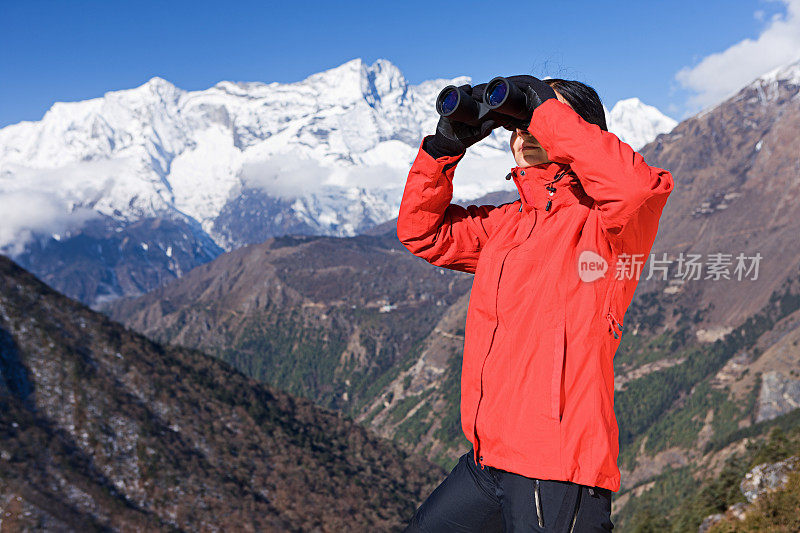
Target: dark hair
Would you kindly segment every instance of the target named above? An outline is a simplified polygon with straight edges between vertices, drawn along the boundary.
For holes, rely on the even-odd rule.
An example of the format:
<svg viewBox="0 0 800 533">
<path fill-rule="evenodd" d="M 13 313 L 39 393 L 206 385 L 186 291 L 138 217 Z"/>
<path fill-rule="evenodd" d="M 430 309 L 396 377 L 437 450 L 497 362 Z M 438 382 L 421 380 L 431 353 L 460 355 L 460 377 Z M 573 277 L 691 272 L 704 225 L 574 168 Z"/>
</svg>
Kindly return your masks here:
<svg viewBox="0 0 800 533">
<path fill-rule="evenodd" d="M 593 88 L 581 82 L 572 80 L 568 80 L 557 78 L 552 78 L 543 80 L 564 97 L 571 107 L 587 122 L 597 125 L 604 131 L 608 131 L 604 109 L 599 96 Z"/>
</svg>

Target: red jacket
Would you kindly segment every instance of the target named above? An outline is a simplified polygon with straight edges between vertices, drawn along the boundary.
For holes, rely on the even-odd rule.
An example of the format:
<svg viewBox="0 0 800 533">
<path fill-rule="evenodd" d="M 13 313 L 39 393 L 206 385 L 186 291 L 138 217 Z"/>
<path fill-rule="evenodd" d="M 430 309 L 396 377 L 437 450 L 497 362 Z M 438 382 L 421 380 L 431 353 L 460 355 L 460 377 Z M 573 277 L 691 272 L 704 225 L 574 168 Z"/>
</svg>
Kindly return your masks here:
<svg viewBox="0 0 800 533">
<path fill-rule="evenodd" d="M 622 269 L 626 257 L 646 260 L 657 232 L 659 217 L 674 184 L 670 172 L 650 166 L 626 143 L 584 120 L 567 105 L 552 98 L 535 109 L 529 129 L 553 162 L 529 167 L 514 167 L 511 172 L 521 200 L 499 206 L 451 205 L 453 173 L 460 157 L 433 158 L 421 148 L 408 176 L 397 222 L 398 237 L 409 251 L 435 265 L 474 274 L 466 322 L 461 385 L 461 426 L 467 438 L 474 446 L 476 463 L 535 478 L 561 480 L 618 491 L 620 486 L 618 428 L 613 407 L 614 383 L 613 358 L 619 343 L 623 318 L 639 280 L 633 268 Z M 600 267 L 607 262 L 606 275 L 589 282 L 592 267 Z M 552 195 L 546 188 L 562 169 L 569 172 L 552 184 Z"/>
</svg>

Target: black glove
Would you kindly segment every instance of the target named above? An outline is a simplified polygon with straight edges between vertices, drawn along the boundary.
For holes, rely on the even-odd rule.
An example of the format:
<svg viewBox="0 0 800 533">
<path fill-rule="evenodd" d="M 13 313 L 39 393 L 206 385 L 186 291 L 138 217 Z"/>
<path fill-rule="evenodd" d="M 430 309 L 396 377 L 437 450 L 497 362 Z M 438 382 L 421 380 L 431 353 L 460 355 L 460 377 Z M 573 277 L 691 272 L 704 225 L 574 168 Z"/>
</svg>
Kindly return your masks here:
<svg viewBox="0 0 800 533">
<path fill-rule="evenodd" d="M 517 75 L 507 77 L 506 79 L 528 95 L 529 106 L 526 120 L 513 120 L 511 126 L 526 130 L 529 126 L 532 114 L 536 107 L 550 99 L 556 99 L 555 91 L 545 82 L 539 79 L 529 75 Z"/>
<path fill-rule="evenodd" d="M 476 126 L 450 120 L 445 117 L 440 117 L 435 135 L 425 137 L 422 149 L 434 158 L 460 155 L 465 153 L 467 148 L 489 136 L 495 128 L 508 124 L 509 120 L 505 117 L 490 113 Z M 481 102 L 486 83 L 472 87 L 468 84 L 459 87 L 472 95 L 473 99 Z"/>
</svg>

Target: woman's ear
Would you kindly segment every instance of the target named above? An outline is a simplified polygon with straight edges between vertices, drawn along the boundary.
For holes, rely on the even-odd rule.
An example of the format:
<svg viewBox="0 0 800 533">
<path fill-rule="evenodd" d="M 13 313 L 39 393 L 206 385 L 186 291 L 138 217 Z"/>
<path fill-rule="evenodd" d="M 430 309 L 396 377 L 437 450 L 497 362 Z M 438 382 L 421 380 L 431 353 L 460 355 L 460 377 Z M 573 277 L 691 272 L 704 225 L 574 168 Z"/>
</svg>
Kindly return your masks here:
<svg viewBox="0 0 800 533">
<path fill-rule="evenodd" d="M 566 99 L 558 91 L 554 90 L 557 100 L 568 105 L 568 106 L 572 107 Z"/>
</svg>

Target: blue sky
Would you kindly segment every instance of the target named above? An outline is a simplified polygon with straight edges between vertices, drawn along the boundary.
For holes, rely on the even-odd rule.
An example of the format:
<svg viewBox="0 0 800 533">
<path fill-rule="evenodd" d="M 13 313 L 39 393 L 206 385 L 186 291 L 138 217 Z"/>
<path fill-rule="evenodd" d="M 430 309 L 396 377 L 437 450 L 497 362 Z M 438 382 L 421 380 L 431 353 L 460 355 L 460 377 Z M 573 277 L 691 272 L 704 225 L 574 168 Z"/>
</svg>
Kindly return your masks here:
<svg viewBox="0 0 800 533">
<path fill-rule="evenodd" d="M 635 96 L 679 120 L 711 103 L 772 67 L 800 57 L 800 0 L 728 0 L 521 2 L 438 2 L 409 0 L 400 2 L 326 2 L 306 1 L 268 2 L 138 1 L 66 2 L 31 0 L 0 0 L 0 127 L 24 120 L 39 120 L 54 101 L 72 101 L 102 96 L 105 91 L 136 87 L 157 74 L 186 90 L 206 89 L 221 80 L 292 82 L 360 56 L 368 62 L 384 57 L 398 66 L 410 82 L 465 75 L 481 82 L 498 75 L 526 73 L 578 79 L 595 86 L 608 107 L 620 99 Z"/>
</svg>

